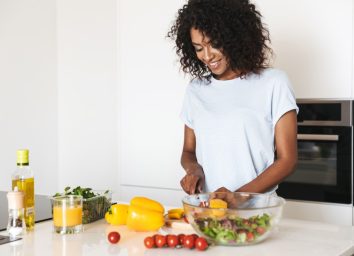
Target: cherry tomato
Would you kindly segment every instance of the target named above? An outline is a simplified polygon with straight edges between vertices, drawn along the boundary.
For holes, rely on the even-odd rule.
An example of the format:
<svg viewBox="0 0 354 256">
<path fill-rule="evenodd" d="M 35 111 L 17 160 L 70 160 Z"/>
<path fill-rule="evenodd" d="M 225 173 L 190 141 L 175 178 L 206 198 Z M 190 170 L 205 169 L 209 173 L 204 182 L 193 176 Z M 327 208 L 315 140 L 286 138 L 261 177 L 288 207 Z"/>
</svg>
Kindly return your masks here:
<svg viewBox="0 0 354 256">
<path fill-rule="evenodd" d="M 256 230 L 257 233 L 261 235 L 265 233 L 265 231 L 266 231 L 264 227 L 257 227 Z"/>
<path fill-rule="evenodd" d="M 186 235 L 183 240 L 183 247 L 191 249 L 195 248 L 194 247 L 195 239 L 193 235 Z"/>
<path fill-rule="evenodd" d="M 159 234 L 154 234 L 152 237 L 156 245 L 156 238 L 158 235 Z"/>
<path fill-rule="evenodd" d="M 114 231 L 112 233 L 111 231 L 108 235 L 108 239 L 110 243 L 115 244 L 119 242 L 120 238 L 120 234 L 118 232 Z"/>
<path fill-rule="evenodd" d="M 155 239 L 155 243 L 158 248 L 161 248 L 165 246 L 166 244 L 166 237 L 163 235 L 156 235 Z"/>
<path fill-rule="evenodd" d="M 148 238 L 147 236 L 144 240 L 144 243 L 147 248 L 151 248 L 155 247 L 155 242 L 153 237 L 148 236 Z"/>
<path fill-rule="evenodd" d="M 207 249 L 208 248 L 208 244 L 205 238 L 201 237 L 198 237 L 195 241 L 195 246 L 197 250 L 203 251 Z"/>
<path fill-rule="evenodd" d="M 192 234 L 190 235 L 194 237 L 194 241 L 195 240 L 200 237 L 196 234 Z"/>
<path fill-rule="evenodd" d="M 254 234 L 251 232 L 247 232 L 247 236 L 246 240 L 250 242 L 254 240 Z"/>
<path fill-rule="evenodd" d="M 183 245 L 183 241 L 185 236 L 185 234 L 179 234 L 178 236 L 179 244 L 182 245 Z"/>
<path fill-rule="evenodd" d="M 175 248 L 178 244 L 179 246 L 179 240 L 177 236 L 175 235 L 167 235 L 167 245 L 171 248 Z"/>
</svg>

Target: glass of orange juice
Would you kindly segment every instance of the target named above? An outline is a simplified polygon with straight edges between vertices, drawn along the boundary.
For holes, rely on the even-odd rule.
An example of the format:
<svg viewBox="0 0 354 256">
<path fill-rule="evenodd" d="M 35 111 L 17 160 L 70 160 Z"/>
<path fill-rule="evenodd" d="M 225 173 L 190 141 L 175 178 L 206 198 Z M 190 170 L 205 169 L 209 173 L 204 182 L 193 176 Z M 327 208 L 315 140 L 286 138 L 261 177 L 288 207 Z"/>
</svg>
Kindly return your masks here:
<svg viewBox="0 0 354 256">
<path fill-rule="evenodd" d="M 53 216 L 54 232 L 62 234 L 70 234 L 79 233 L 83 230 L 82 221 L 82 215 L 83 213 L 82 208 L 83 200 L 82 196 L 72 195 L 66 195 L 64 196 L 52 197 L 53 212 Z"/>
</svg>

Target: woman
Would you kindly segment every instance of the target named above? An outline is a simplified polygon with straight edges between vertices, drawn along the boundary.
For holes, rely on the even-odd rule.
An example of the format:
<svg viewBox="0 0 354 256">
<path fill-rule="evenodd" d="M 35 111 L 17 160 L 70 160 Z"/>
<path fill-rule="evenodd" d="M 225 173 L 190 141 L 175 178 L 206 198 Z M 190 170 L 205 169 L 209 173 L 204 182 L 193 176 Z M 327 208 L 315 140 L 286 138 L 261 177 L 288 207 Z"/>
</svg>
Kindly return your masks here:
<svg viewBox="0 0 354 256">
<path fill-rule="evenodd" d="M 246 0 L 190 0 L 179 11 L 175 22 L 167 35 L 176 42 L 176 49 L 183 71 L 190 74 L 193 78 L 187 88 L 181 114 L 185 124 L 183 149 L 181 163 L 187 174 L 181 181 L 181 185 L 185 192 L 190 194 L 215 191 L 274 192 L 281 181 L 293 172 L 297 159 L 297 145 L 296 141 L 297 127 L 296 115 L 298 110 L 289 80 L 284 72 L 268 67 L 267 61 L 272 52 L 267 44 L 270 40 L 268 31 L 261 22 L 261 14 L 256 10 L 255 5 Z"/>
</svg>

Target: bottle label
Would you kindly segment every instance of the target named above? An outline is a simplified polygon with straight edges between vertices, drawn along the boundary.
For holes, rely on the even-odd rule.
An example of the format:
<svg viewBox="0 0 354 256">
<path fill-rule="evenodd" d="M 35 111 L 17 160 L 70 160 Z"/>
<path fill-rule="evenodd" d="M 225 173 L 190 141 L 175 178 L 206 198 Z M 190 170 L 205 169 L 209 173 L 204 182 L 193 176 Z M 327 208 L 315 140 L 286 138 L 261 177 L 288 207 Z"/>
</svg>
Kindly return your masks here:
<svg viewBox="0 0 354 256">
<path fill-rule="evenodd" d="M 34 207 L 28 207 L 30 208 L 26 208 L 26 216 L 34 215 Z"/>
</svg>

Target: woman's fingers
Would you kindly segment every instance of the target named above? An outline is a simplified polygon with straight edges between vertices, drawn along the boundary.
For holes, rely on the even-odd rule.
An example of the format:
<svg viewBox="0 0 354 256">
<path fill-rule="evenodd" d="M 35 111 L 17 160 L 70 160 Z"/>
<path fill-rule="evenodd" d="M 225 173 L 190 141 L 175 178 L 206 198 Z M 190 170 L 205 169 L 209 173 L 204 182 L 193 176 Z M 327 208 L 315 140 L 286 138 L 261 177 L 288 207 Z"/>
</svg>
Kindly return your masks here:
<svg viewBox="0 0 354 256">
<path fill-rule="evenodd" d="M 190 175 L 186 174 L 180 182 L 181 186 L 186 193 L 189 194 L 193 194 L 197 192 L 197 190 L 202 188 L 203 182 L 199 182 L 199 188 L 197 186 L 198 182 L 200 179 L 200 177 L 194 175 Z"/>
<path fill-rule="evenodd" d="M 218 189 L 214 192 L 216 193 L 212 193 L 211 197 L 216 199 L 220 199 L 225 200 L 228 192 L 230 192 L 229 190 L 224 187 L 222 187 Z"/>
<path fill-rule="evenodd" d="M 181 179 L 180 184 L 181 186 L 184 191 L 188 194 L 189 194 L 189 187 L 187 185 L 186 176 L 185 176 Z"/>
<path fill-rule="evenodd" d="M 204 180 L 201 178 L 199 178 L 197 182 L 196 187 L 195 193 L 201 193 L 203 192 L 204 184 Z"/>
</svg>

